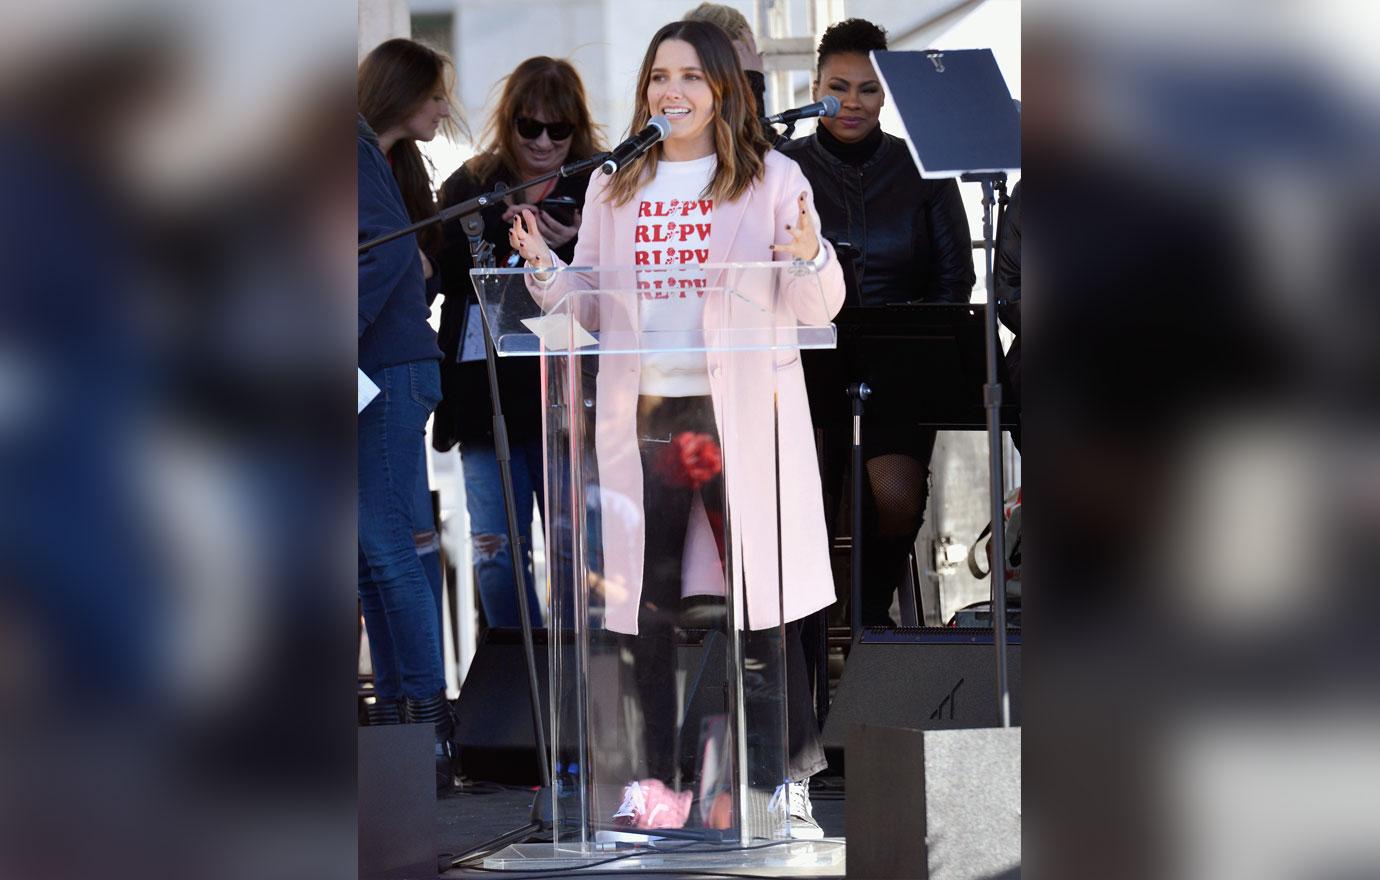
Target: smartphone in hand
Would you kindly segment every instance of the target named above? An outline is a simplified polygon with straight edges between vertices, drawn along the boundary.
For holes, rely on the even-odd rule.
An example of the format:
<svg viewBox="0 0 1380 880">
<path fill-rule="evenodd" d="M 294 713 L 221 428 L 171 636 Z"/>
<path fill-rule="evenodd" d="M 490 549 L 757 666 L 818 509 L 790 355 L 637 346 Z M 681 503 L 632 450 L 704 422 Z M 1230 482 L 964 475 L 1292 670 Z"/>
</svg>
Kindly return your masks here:
<svg viewBox="0 0 1380 880">
<path fill-rule="evenodd" d="M 571 226 L 574 221 L 574 215 L 577 205 L 576 199 L 571 196 L 558 196 L 542 199 L 538 206 L 558 223 L 564 226 Z"/>
</svg>

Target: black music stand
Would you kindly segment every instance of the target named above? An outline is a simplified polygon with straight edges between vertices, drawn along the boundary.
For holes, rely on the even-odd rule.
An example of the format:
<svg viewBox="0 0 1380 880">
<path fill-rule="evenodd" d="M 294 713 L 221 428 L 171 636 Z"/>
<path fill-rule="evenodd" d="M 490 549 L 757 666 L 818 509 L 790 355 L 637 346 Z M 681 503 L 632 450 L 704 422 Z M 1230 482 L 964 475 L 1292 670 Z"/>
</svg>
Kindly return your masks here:
<svg viewBox="0 0 1380 880">
<path fill-rule="evenodd" d="M 834 318 L 838 329 L 838 351 L 849 382 L 867 383 L 872 400 L 901 401 L 900 407 L 915 414 L 915 424 L 940 430 L 981 430 L 987 428 L 984 396 L 986 333 L 983 304 L 907 303 L 861 308 L 845 308 Z M 1003 404 L 1000 413 L 1000 426 L 1008 430 L 1017 426 L 1019 412 L 1012 404 Z M 1006 381 L 1005 363 L 998 361 L 998 379 Z"/>
<path fill-rule="evenodd" d="M 1007 673 L 1005 558 L 1002 487 L 1000 354 L 993 263 L 994 250 L 992 213 L 997 191 L 1005 201 L 1006 172 L 1020 169 L 1020 117 L 991 49 L 909 52 L 874 51 L 870 54 L 887 99 L 900 115 L 908 147 L 922 178 L 954 178 L 983 185 L 983 225 L 987 296 L 985 315 L 986 381 L 983 388 L 989 444 L 990 499 L 992 532 L 991 605 L 996 652 L 998 708 L 1003 727 L 1010 726 L 1010 701 Z"/>
</svg>

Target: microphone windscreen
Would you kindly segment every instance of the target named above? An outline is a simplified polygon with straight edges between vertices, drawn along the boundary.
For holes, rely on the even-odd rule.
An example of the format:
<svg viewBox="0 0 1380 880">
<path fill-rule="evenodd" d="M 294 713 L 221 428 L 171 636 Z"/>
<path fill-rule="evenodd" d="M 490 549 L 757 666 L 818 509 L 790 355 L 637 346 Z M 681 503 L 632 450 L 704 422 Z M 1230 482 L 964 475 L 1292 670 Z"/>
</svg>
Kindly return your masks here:
<svg viewBox="0 0 1380 880">
<path fill-rule="evenodd" d="M 664 115 L 656 115 L 651 118 L 648 124 L 657 128 L 660 133 L 658 140 L 663 140 L 670 135 L 671 125 L 668 118 Z"/>
<path fill-rule="evenodd" d="M 823 116 L 831 118 L 836 117 L 840 109 L 840 102 L 834 95 L 826 95 L 821 102 L 824 106 Z"/>
</svg>

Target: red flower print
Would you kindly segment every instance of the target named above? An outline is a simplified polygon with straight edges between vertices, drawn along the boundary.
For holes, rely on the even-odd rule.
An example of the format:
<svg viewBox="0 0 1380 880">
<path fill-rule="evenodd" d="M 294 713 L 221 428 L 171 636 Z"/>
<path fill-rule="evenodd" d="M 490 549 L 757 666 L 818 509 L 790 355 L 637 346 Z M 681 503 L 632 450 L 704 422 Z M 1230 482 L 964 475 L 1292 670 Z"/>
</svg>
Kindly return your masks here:
<svg viewBox="0 0 1380 880">
<path fill-rule="evenodd" d="M 670 485 L 697 489 L 722 472 L 722 456 L 720 448 L 714 437 L 708 434 L 687 431 L 677 434 L 658 456 L 655 463 L 656 472 L 663 481 Z"/>
</svg>

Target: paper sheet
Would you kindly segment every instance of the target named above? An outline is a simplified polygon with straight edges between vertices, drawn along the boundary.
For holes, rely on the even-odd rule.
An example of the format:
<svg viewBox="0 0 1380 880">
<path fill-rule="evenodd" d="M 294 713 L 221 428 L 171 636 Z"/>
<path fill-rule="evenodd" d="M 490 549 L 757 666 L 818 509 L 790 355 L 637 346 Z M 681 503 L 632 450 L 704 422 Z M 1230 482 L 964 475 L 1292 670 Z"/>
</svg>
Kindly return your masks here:
<svg viewBox="0 0 1380 880">
<path fill-rule="evenodd" d="M 554 351 L 567 350 L 571 337 L 571 327 L 572 317 L 564 314 L 557 314 L 522 320 L 522 324 L 535 335 L 539 337 L 547 350 Z M 597 344 L 597 340 L 584 328 L 578 322 L 574 322 L 574 348 L 580 348 Z"/>
<path fill-rule="evenodd" d="M 358 369 L 358 403 L 357 414 L 363 411 L 367 406 L 380 392 L 379 388 L 367 375 L 363 373 L 362 369 Z"/>
</svg>

